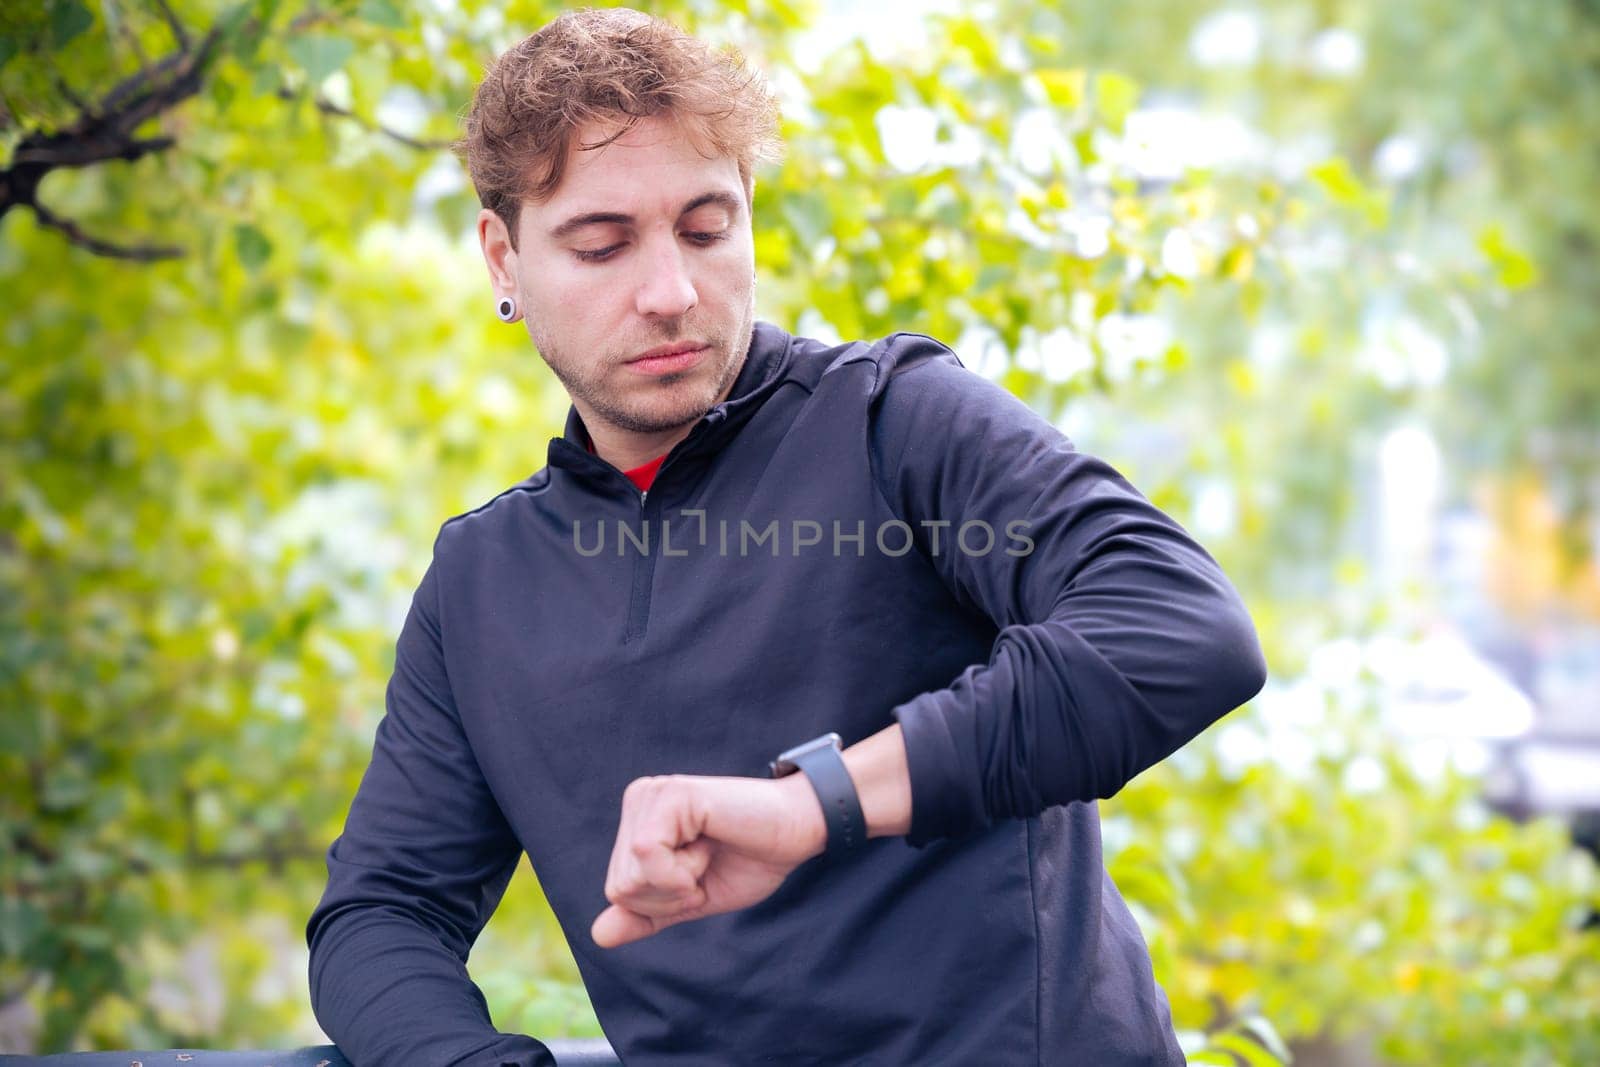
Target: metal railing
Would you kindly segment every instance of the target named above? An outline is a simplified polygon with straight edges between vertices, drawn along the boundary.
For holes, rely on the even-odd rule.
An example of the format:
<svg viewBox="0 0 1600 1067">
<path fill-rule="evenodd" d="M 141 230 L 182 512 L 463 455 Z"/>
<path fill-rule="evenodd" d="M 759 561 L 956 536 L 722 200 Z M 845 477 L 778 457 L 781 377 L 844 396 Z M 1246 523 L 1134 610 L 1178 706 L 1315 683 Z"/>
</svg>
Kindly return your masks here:
<svg viewBox="0 0 1600 1067">
<path fill-rule="evenodd" d="M 323 1045 L 290 1050 L 228 1051 L 185 1049 L 68 1053 L 43 1056 L 0 1055 L 0 1067 L 351 1067 L 348 1061 L 333 1045 Z M 603 1039 L 551 1039 L 544 1042 L 554 1056 L 557 1067 L 620 1067 L 620 1062 L 608 1043 Z"/>
</svg>

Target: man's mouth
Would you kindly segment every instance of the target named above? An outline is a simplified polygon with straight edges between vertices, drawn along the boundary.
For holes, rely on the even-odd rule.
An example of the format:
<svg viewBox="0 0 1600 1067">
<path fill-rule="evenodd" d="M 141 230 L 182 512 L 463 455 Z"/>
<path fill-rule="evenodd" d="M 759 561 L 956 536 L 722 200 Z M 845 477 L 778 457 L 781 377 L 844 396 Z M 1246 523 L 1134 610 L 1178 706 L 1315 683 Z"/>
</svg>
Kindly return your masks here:
<svg viewBox="0 0 1600 1067">
<path fill-rule="evenodd" d="M 663 373 L 684 370 L 694 365 L 709 348 L 705 342 L 686 341 L 658 346 L 630 359 L 626 365 L 638 371 L 650 373 Z"/>
</svg>

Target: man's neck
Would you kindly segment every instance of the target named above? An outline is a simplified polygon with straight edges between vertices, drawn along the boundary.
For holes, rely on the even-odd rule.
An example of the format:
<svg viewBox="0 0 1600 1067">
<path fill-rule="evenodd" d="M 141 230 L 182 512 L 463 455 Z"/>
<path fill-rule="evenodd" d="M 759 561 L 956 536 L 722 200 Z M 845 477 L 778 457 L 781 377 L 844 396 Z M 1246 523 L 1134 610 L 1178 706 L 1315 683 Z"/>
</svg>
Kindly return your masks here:
<svg viewBox="0 0 1600 1067">
<path fill-rule="evenodd" d="M 626 471 L 643 465 L 668 452 L 692 430 L 694 421 L 679 427 L 653 434 L 641 434 L 624 431 L 602 424 L 587 424 L 592 450 L 601 458 L 619 470 Z"/>
</svg>

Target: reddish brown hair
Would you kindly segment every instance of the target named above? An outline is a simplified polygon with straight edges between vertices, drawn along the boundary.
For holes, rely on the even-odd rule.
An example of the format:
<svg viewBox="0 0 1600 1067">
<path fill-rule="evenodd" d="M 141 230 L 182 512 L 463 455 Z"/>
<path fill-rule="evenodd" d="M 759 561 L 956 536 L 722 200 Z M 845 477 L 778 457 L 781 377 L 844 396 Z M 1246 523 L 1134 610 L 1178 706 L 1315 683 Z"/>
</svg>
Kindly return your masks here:
<svg viewBox="0 0 1600 1067">
<path fill-rule="evenodd" d="M 607 138 L 578 145 L 580 150 L 597 149 L 615 140 L 642 118 L 668 114 L 705 155 L 733 157 L 748 194 L 754 165 L 781 155 L 777 105 L 761 77 L 732 49 L 720 52 L 669 23 L 629 8 L 579 10 L 562 15 L 496 58 L 476 91 L 457 150 L 465 159 L 481 203 L 506 222 L 514 249 L 521 200 L 547 200 L 561 183 L 573 131 L 592 121 L 621 123 Z"/>
</svg>

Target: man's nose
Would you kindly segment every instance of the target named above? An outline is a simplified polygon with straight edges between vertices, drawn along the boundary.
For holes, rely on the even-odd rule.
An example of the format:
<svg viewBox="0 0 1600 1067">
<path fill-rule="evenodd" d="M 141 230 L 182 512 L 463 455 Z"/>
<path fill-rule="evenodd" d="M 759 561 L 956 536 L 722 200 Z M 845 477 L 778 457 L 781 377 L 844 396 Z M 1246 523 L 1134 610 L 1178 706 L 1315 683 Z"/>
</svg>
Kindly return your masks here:
<svg viewBox="0 0 1600 1067">
<path fill-rule="evenodd" d="M 694 308 L 698 302 L 697 292 L 682 249 L 677 247 L 675 236 L 670 240 L 652 243 L 640 258 L 643 274 L 639 280 L 636 292 L 636 304 L 639 315 L 669 317 L 681 316 Z"/>
</svg>

